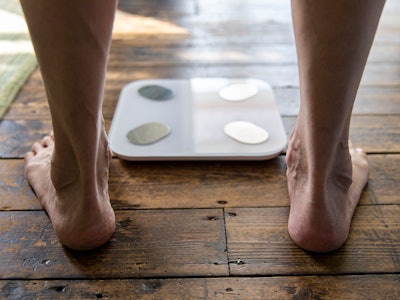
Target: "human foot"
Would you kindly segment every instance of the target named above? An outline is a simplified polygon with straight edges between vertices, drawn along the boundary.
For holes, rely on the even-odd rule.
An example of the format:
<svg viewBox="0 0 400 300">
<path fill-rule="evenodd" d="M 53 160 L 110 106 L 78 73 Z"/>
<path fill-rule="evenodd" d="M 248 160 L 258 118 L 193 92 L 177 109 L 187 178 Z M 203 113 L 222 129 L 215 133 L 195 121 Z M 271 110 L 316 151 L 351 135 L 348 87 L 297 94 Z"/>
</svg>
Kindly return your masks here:
<svg viewBox="0 0 400 300">
<path fill-rule="evenodd" d="M 300 247 L 311 252 L 328 252 L 338 249 L 347 239 L 353 214 L 359 201 L 362 191 L 368 180 L 369 169 L 366 154 L 360 149 L 342 147 L 342 153 L 338 153 L 336 161 L 329 175 L 318 178 L 318 174 L 310 175 L 310 170 L 307 165 L 304 150 L 299 139 L 293 135 L 287 151 L 287 177 L 290 202 L 290 211 L 288 225 L 288 230 L 292 240 Z M 324 159 L 323 156 L 316 159 Z"/>
<path fill-rule="evenodd" d="M 109 199 L 107 191 L 108 169 L 108 156 L 102 163 L 106 171 L 101 172 L 93 182 L 97 189 L 96 193 L 92 194 L 85 192 L 86 188 L 82 186 L 83 179 L 80 177 L 79 172 L 72 169 L 61 168 L 53 163 L 52 159 L 54 148 L 54 141 L 52 137 L 48 136 L 32 146 L 32 150 L 25 155 L 26 168 L 25 171 L 27 179 L 37 196 L 42 206 L 46 211 L 52 223 L 58 237 L 61 243 L 70 248 L 76 250 L 88 250 L 96 248 L 107 242 L 110 238 L 114 231 L 115 225 L 115 217 Z"/>
</svg>

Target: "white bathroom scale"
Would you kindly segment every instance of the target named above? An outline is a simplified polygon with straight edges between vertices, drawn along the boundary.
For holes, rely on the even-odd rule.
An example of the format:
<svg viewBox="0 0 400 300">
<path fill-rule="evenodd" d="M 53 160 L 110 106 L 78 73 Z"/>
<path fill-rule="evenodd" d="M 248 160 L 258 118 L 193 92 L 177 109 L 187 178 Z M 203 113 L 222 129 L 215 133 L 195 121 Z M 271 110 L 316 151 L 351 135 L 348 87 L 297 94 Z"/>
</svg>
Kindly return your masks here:
<svg viewBox="0 0 400 300">
<path fill-rule="evenodd" d="M 109 134 L 110 147 L 114 154 L 123 159 L 137 161 L 166 160 L 264 160 L 276 157 L 286 148 L 287 139 L 281 117 L 276 104 L 272 88 L 269 84 L 262 80 L 247 78 L 228 79 L 224 78 L 193 78 L 191 79 L 150 79 L 131 82 L 122 89 L 112 122 Z"/>
</svg>

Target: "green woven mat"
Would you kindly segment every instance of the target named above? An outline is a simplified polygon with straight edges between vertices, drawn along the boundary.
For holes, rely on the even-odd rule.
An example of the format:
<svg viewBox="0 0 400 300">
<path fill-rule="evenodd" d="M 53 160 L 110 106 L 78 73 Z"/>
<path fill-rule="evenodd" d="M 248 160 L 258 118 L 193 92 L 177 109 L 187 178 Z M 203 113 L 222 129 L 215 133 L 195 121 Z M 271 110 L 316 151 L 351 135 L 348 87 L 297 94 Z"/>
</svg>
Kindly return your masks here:
<svg viewBox="0 0 400 300">
<path fill-rule="evenodd" d="M 36 59 L 31 44 L 28 32 L 21 8 L 18 0 L 0 0 L 0 121 L 14 99 L 16 95 L 36 66 Z"/>
</svg>

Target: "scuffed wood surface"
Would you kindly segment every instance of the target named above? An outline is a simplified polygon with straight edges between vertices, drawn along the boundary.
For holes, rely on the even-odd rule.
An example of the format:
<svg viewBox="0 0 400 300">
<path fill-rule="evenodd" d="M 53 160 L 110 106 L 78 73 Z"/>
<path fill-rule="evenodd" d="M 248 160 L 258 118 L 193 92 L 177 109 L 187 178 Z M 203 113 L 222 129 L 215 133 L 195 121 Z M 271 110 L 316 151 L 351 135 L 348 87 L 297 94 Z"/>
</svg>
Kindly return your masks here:
<svg viewBox="0 0 400 300">
<path fill-rule="evenodd" d="M 330 254 L 316 255 L 305 252 L 291 242 L 286 229 L 289 205 L 285 176 L 285 153 L 274 160 L 263 162 L 127 162 L 114 158 L 111 163 L 109 185 L 110 198 L 117 215 L 116 232 L 111 241 L 100 249 L 87 253 L 72 252 L 60 245 L 46 216 L 25 179 L 23 156 L 34 142 L 50 132 L 52 128 L 44 87 L 39 69 L 33 73 L 0 124 L 0 299 L 323 299 L 400 299 L 400 189 L 400 18 L 400 1 L 387 0 L 384 12 L 355 103 L 350 136 L 354 144 L 369 152 L 370 178 L 354 217 L 350 238 L 344 247 Z M 232 77 L 254 77 L 268 81 L 273 87 L 287 134 L 292 130 L 299 108 L 299 86 L 289 1 L 273 0 L 215 0 L 172 1 L 120 0 L 109 61 L 103 109 L 108 131 L 122 86 L 132 81 L 149 78 Z"/>
</svg>

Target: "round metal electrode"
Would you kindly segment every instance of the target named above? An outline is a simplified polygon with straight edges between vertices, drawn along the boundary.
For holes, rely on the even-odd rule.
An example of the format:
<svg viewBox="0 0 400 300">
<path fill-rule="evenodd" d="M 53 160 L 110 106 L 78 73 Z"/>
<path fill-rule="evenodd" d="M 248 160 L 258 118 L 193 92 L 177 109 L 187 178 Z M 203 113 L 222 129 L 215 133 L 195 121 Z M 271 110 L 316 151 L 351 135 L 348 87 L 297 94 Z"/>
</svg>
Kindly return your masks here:
<svg viewBox="0 0 400 300">
<path fill-rule="evenodd" d="M 152 100 L 163 101 L 172 99 L 175 96 L 173 91 L 170 89 L 157 85 L 147 85 L 149 86 L 144 86 L 139 89 L 138 92 L 140 95 L 148 99 Z"/>
<path fill-rule="evenodd" d="M 170 134 L 171 130 L 170 127 L 164 124 L 156 122 L 149 122 L 151 123 L 146 123 L 139 126 L 129 131 L 126 135 L 128 139 L 132 144 L 141 145 L 145 145 L 150 144 L 156 142 Z"/>
<path fill-rule="evenodd" d="M 243 101 L 248 99 L 254 96 L 258 93 L 258 90 L 256 86 L 249 84 L 244 83 L 240 83 L 238 84 L 232 84 L 223 88 L 219 91 L 219 96 L 223 99 L 229 101 Z"/>
<path fill-rule="evenodd" d="M 253 123 L 245 121 L 235 121 L 229 123 L 224 126 L 224 132 L 230 137 L 242 143 L 247 144 L 260 144 L 268 140 L 269 136 L 268 132 L 264 129 Z"/>
</svg>

